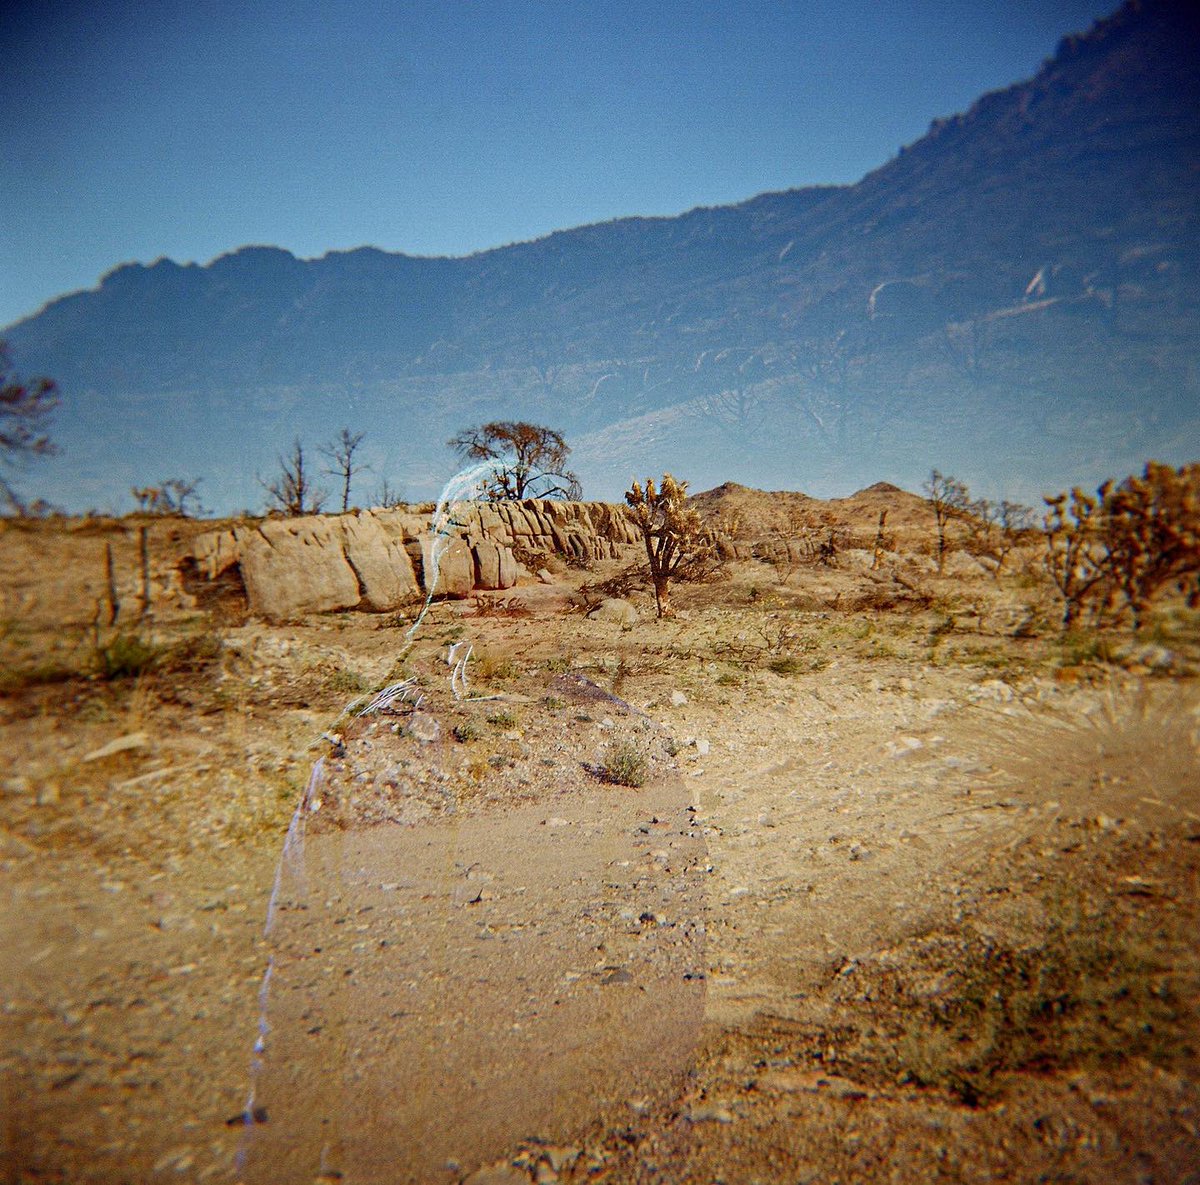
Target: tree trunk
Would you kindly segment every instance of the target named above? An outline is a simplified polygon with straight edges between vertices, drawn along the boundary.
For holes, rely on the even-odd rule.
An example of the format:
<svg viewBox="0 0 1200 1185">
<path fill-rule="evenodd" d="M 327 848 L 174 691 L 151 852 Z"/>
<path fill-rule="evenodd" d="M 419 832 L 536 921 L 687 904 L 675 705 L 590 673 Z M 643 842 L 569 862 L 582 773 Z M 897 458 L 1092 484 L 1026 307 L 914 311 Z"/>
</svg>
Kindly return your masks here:
<svg viewBox="0 0 1200 1185">
<path fill-rule="evenodd" d="M 662 618 L 672 616 L 669 594 L 668 578 L 664 576 L 657 576 L 653 578 L 656 601 L 657 617 Z"/>
<path fill-rule="evenodd" d="M 144 525 L 139 528 L 139 545 L 141 569 L 141 604 L 140 617 L 145 618 L 151 613 L 151 592 L 148 529 Z"/>
<path fill-rule="evenodd" d="M 109 615 L 108 624 L 112 627 L 116 622 L 120 612 L 120 603 L 118 598 L 114 560 L 111 542 L 105 542 L 105 574 L 106 588 L 109 605 Z"/>
</svg>

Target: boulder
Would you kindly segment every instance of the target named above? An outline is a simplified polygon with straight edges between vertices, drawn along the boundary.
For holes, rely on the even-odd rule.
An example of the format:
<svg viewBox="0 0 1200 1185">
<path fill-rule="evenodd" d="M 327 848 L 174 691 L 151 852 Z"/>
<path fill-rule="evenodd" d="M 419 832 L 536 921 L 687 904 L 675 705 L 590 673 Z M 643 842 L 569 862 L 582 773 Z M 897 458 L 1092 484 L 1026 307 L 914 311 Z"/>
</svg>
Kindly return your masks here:
<svg viewBox="0 0 1200 1185">
<path fill-rule="evenodd" d="M 240 560 L 240 547 L 238 535 L 234 530 L 223 530 L 201 534 L 192 541 L 190 556 L 195 562 L 196 573 L 208 580 L 214 580 Z"/>
<path fill-rule="evenodd" d="M 432 544 L 428 518 L 401 508 L 381 508 L 361 513 L 270 520 L 202 534 L 189 541 L 179 569 L 193 585 L 210 586 L 221 580 L 241 582 L 251 612 L 272 619 L 285 619 L 307 613 L 361 607 L 378 611 L 391 610 L 428 587 Z M 440 561 L 435 596 L 467 597 L 473 588 L 504 589 L 515 586 L 520 571 L 511 549 L 515 545 L 580 560 L 617 555 L 618 548 L 639 538 L 625 508 L 609 504 L 534 500 L 525 503 L 501 502 L 462 505 L 453 540 L 439 544 Z"/>
<path fill-rule="evenodd" d="M 616 598 L 610 598 L 605 600 L 588 614 L 589 619 L 616 623 L 622 625 L 633 625 L 638 622 L 639 616 L 635 607 L 628 601 Z"/>
<path fill-rule="evenodd" d="M 422 580 L 426 594 L 462 599 L 468 597 L 474 587 L 475 565 L 471 550 L 464 539 L 426 534 L 419 541 L 422 569 Z"/>
<path fill-rule="evenodd" d="M 421 592 L 410 558 L 402 543 L 388 534 L 378 520 L 369 513 L 358 516 L 341 516 L 338 520 L 343 537 L 344 556 L 358 579 L 362 607 L 379 612 L 395 609 Z"/>
<path fill-rule="evenodd" d="M 475 587 L 487 590 L 507 589 L 515 585 L 517 576 L 515 560 L 510 549 L 499 545 L 489 540 L 480 540 L 473 543 L 472 548 L 475 575 L 474 579 Z"/>
<path fill-rule="evenodd" d="M 334 530 L 329 519 L 304 517 L 285 520 L 268 520 L 253 531 L 239 532 L 240 567 L 251 611 L 273 620 L 287 619 L 307 613 L 352 608 L 362 599 L 358 578 L 343 554 L 341 534 Z"/>
</svg>

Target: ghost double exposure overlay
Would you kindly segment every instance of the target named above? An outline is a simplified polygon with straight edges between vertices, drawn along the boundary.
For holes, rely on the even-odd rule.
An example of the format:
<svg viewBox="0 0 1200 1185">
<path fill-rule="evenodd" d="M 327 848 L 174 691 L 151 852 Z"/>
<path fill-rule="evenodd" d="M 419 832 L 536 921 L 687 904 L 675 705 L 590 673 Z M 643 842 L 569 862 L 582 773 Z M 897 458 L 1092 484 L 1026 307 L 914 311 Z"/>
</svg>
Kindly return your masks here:
<svg viewBox="0 0 1200 1185">
<path fill-rule="evenodd" d="M 676 768 L 674 741 L 649 717 L 577 672 L 545 672 L 544 685 L 516 696 L 477 693 L 470 637 L 446 641 L 431 634 L 422 611 L 404 639 L 404 677 L 349 708 L 327 734 L 284 845 L 267 923 L 269 965 L 264 981 L 241 1161 L 244 1180 L 451 1181 L 531 1140 L 567 1144 L 592 1124 L 671 1097 L 686 1070 L 703 1014 L 705 962 L 701 888 L 706 862 L 690 794 Z M 470 499 L 487 465 L 460 474 L 447 488 L 432 521 L 433 558 L 453 523 L 456 503 Z"/>
</svg>

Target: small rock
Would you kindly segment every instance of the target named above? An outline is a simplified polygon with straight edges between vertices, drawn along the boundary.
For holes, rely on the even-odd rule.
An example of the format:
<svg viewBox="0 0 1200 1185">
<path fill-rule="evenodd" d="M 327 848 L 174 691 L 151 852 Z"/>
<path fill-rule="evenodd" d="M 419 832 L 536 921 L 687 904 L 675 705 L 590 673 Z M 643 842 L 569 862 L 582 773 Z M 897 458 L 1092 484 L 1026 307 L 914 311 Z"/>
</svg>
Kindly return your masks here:
<svg viewBox="0 0 1200 1185">
<path fill-rule="evenodd" d="M 88 763 L 104 759 L 121 753 L 143 749 L 149 746 L 149 738 L 145 732 L 136 732 L 119 737 L 98 749 L 93 751 L 82 758 L 83 762 Z"/>
<path fill-rule="evenodd" d="M 633 625 L 637 623 L 639 618 L 636 608 L 628 601 L 617 598 L 607 598 L 588 614 L 589 619 L 594 620 L 612 622 L 623 625 Z"/>
<path fill-rule="evenodd" d="M 758 1089 L 774 1093 L 817 1092 L 826 1092 L 840 1098 L 853 1099 L 870 1097 L 873 1092 L 844 1077 L 819 1071 L 810 1071 L 795 1068 L 770 1071 L 762 1075 L 756 1082 Z"/>
<path fill-rule="evenodd" d="M 688 698 L 681 690 L 673 690 L 670 697 L 670 702 L 673 707 L 680 707 L 688 704 Z"/>
<path fill-rule="evenodd" d="M 570 1146 L 548 1145 L 541 1148 L 541 1154 L 555 1172 L 559 1172 L 579 1158 L 581 1151 L 578 1147 Z"/>
<path fill-rule="evenodd" d="M 711 1122 L 726 1124 L 732 1123 L 735 1117 L 731 1111 L 724 1107 L 714 1103 L 690 1107 L 686 1115 L 690 1123 Z"/>
<path fill-rule="evenodd" d="M 538 570 L 536 574 L 537 578 L 542 584 L 553 585 L 555 582 L 553 575 L 544 567 Z"/>
<path fill-rule="evenodd" d="M 887 744 L 887 750 L 892 757 L 903 757 L 924 747 L 923 742 L 918 738 L 911 736 L 901 736 Z"/>
<path fill-rule="evenodd" d="M 970 694 L 970 698 L 976 701 L 989 700 L 996 702 L 1009 703 L 1014 699 L 1014 690 L 1010 685 L 999 679 L 990 679 L 982 682 L 975 687 Z"/>
<path fill-rule="evenodd" d="M 57 804 L 61 798 L 61 792 L 59 784 L 52 780 L 42 784 L 37 792 L 36 801 L 38 805 L 50 805 Z"/>
<path fill-rule="evenodd" d="M 23 775 L 10 778 L 3 782 L 5 793 L 14 795 L 26 795 L 30 793 L 32 789 L 32 783 L 29 777 Z"/>
<path fill-rule="evenodd" d="M 508 1161 L 500 1161 L 488 1166 L 484 1166 L 476 1170 L 463 1179 L 462 1185 L 530 1185 L 531 1178 L 528 1173 L 520 1169 Z"/>
<path fill-rule="evenodd" d="M 704 738 L 697 738 L 695 742 L 695 747 L 698 754 L 702 757 L 709 755 L 711 748 L 710 742 Z"/>
<path fill-rule="evenodd" d="M 423 744 L 431 743 L 437 740 L 440 735 L 440 726 L 436 718 L 427 713 L 419 712 L 414 712 L 410 718 L 407 727 L 408 734 Z"/>
</svg>

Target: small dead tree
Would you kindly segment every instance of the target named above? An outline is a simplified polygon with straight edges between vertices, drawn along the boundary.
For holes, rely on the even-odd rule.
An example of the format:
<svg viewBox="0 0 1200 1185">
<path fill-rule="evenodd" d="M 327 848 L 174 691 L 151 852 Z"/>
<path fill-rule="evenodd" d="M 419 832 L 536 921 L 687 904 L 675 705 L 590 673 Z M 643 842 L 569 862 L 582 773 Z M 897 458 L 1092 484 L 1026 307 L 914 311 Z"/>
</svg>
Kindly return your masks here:
<svg viewBox="0 0 1200 1185">
<path fill-rule="evenodd" d="M 1007 558 L 1024 537 L 1028 536 L 1035 526 L 1035 513 L 1032 507 L 1008 500 L 1002 500 L 999 505 L 998 514 L 999 533 L 995 551 L 996 567 L 993 575 L 998 579 Z"/>
<path fill-rule="evenodd" d="M 1069 493 L 1045 498 L 1048 509 L 1043 521 L 1043 530 L 1046 542 L 1045 569 L 1064 600 L 1063 629 L 1068 631 L 1077 623 L 1087 601 L 1101 589 L 1110 572 L 1109 556 L 1103 542 L 1102 526 L 1104 501 L 1112 485 L 1106 481 L 1094 497 L 1075 487 Z"/>
<path fill-rule="evenodd" d="M 0 340 L 0 498 L 17 514 L 26 514 L 27 507 L 5 475 L 3 470 L 16 468 L 31 459 L 54 454 L 57 450 L 47 433 L 50 418 L 58 404 L 56 383 L 46 377 L 23 382 L 13 374 L 7 343 Z"/>
<path fill-rule="evenodd" d="M 468 460 L 493 460 L 498 462 L 494 476 L 485 488 L 484 496 L 490 500 L 522 500 L 528 498 L 555 498 L 578 500 L 582 493 L 578 477 L 565 467 L 571 450 L 560 433 L 549 428 L 524 422 L 497 421 L 464 430 L 448 442 L 449 447 Z"/>
<path fill-rule="evenodd" d="M 203 513 L 198 494 L 199 479 L 189 480 L 175 478 L 162 480 L 157 487 L 132 487 L 131 492 L 141 513 L 169 516 L 192 517 Z"/>
<path fill-rule="evenodd" d="M 371 504 L 376 507 L 389 508 L 400 506 L 406 503 L 405 493 L 403 487 L 393 487 L 387 478 L 384 478 L 371 497 Z"/>
<path fill-rule="evenodd" d="M 969 548 L 974 554 L 990 558 L 993 562 L 992 575 L 997 581 L 1008 556 L 1021 540 L 1034 526 L 1034 511 L 1030 507 L 1007 500 L 996 503 L 985 498 L 969 502 L 963 520 L 969 535 Z"/>
<path fill-rule="evenodd" d="M 306 462 L 302 444 L 297 437 L 289 456 L 278 456 L 280 474 L 270 483 L 259 480 L 267 495 L 267 509 L 279 511 L 293 517 L 320 513 L 328 493 L 315 485 Z"/>
<path fill-rule="evenodd" d="M 657 617 L 672 617 L 669 593 L 669 581 L 680 573 L 700 568 L 716 550 L 711 532 L 706 529 L 697 511 L 687 505 L 687 483 L 678 481 L 669 472 L 663 476 L 660 488 L 656 489 L 653 479 L 648 478 L 644 488 L 635 480 L 624 496 L 645 543 L 656 600 Z"/>
<path fill-rule="evenodd" d="M 365 438 L 365 432 L 351 433 L 348 428 L 343 428 L 337 438 L 329 444 L 320 447 L 319 451 L 332 465 L 323 471 L 342 480 L 342 512 L 349 511 L 351 486 L 354 475 L 369 469 L 367 465 L 355 461 L 355 455 Z"/>
<path fill-rule="evenodd" d="M 962 517 L 968 506 L 970 500 L 967 486 L 952 476 L 944 475 L 934 468 L 929 478 L 922 486 L 935 517 L 936 529 L 936 560 L 939 574 L 943 571 L 947 544 L 947 527 L 951 521 Z"/>
<path fill-rule="evenodd" d="M 877 525 L 877 529 L 872 548 L 872 558 L 871 571 L 877 571 L 882 564 L 884 553 L 894 544 L 894 539 L 886 530 L 886 522 L 888 510 L 885 508 L 880 510 Z"/>
</svg>

